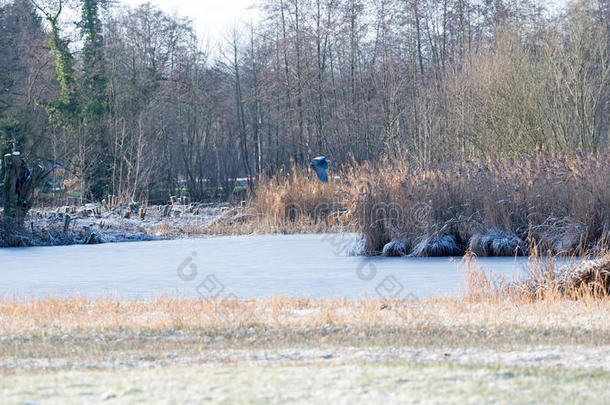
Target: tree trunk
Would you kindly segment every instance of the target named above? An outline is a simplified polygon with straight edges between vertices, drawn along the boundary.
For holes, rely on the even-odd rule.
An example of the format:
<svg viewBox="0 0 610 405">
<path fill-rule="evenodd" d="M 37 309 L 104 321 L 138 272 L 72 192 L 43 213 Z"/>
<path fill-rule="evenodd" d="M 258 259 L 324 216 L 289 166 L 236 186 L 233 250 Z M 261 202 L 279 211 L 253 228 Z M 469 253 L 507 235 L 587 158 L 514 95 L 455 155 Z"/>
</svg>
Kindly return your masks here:
<svg viewBox="0 0 610 405">
<path fill-rule="evenodd" d="M 23 226 L 24 219 L 32 204 L 35 189 L 39 182 L 43 179 L 46 172 L 42 165 L 37 164 L 32 168 L 21 156 L 19 152 L 4 155 L 5 180 L 4 178 L 4 211 L 2 222 L 5 233 L 9 235 L 21 230 Z"/>
</svg>

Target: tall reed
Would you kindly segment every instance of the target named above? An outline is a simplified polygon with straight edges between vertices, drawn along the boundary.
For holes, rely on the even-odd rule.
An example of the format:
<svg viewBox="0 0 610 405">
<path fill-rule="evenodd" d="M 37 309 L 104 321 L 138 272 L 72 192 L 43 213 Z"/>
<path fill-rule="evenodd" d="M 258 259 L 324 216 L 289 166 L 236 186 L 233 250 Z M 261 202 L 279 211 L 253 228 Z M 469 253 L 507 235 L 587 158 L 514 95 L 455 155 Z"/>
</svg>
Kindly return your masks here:
<svg viewBox="0 0 610 405">
<path fill-rule="evenodd" d="M 455 162 L 449 161 L 422 168 L 405 161 L 382 160 L 374 165 L 370 163 L 342 167 L 334 172 L 339 178 L 326 184 L 317 181 L 303 169 L 295 169 L 288 175 L 262 181 L 250 205 L 259 213 L 279 224 L 302 222 L 325 224 L 324 230 L 331 229 L 338 222 L 366 236 L 366 251 L 370 254 L 380 253 L 387 242 L 396 241 L 404 243 L 407 253 L 415 255 L 463 254 L 469 249 L 480 255 L 504 255 L 527 254 L 533 243 L 541 253 L 568 253 L 604 247 L 610 222 L 610 155 L 572 153 L 568 155 L 539 154 L 518 159 Z"/>
</svg>

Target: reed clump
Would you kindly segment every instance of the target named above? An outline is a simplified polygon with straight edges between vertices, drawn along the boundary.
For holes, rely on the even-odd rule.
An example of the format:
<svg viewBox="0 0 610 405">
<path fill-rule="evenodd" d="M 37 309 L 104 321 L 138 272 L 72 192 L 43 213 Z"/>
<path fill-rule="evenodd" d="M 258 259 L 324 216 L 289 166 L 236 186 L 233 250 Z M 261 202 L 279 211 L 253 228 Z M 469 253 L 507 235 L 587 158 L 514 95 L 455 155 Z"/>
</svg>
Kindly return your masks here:
<svg viewBox="0 0 610 405">
<path fill-rule="evenodd" d="M 361 232 L 369 238 L 368 245 L 371 251 L 380 251 L 388 241 L 398 239 L 414 246 L 424 238 L 435 240 L 445 237 L 453 237 L 457 250 L 465 251 L 469 247 L 484 255 L 504 255 L 527 254 L 532 242 L 540 251 L 558 254 L 592 248 L 603 239 L 610 221 L 610 167 L 607 156 L 594 156 L 575 153 L 568 156 L 538 155 L 515 160 L 490 160 L 480 163 L 468 162 L 448 163 L 425 169 L 414 168 L 405 163 L 397 163 L 378 170 L 365 169 L 360 171 L 370 182 L 367 192 L 356 196 L 356 217 L 369 219 L 361 223 Z"/>
<path fill-rule="evenodd" d="M 527 274 L 521 278 L 513 281 L 509 281 L 490 272 L 482 270 L 477 263 L 475 254 L 469 251 L 462 257 L 464 286 L 461 297 L 465 302 L 510 302 L 518 304 L 537 302 L 564 302 L 571 301 L 594 302 L 608 302 L 610 298 L 610 252 L 601 252 L 592 257 L 586 258 L 575 256 L 539 256 L 535 247 L 528 259 Z"/>
<path fill-rule="evenodd" d="M 331 177 L 329 183 L 320 183 L 312 172 L 306 169 L 294 166 L 289 174 L 281 173 L 273 177 L 267 177 L 260 180 L 255 195 L 251 200 L 246 211 L 249 218 L 249 222 L 258 224 L 259 230 L 269 232 L 280 230 L 301 232 L 311 230 L 321 232 L 340 230 L 346 230 L 350 222 L 345 218 L 347 211 L 345 204 L 350 199 L 340 182 Z"/>
<path fill-rule="evenodd" d="M 531 260 L 529 276 L 524 282 L 516 284 L 517 289 L 523 293 L 536 299 L 547 299 L 551 296 L 559 296 L 574 299 L 592 298 L 594 299 L 610 297 L 610 253 L 606 252 L 591 258 L 580 259 L 576 258 L 562 259 L 568 263 L 562 264 L 556 263 L 557 259 L 553 258 L 543 261 L 539 259 Z"/>
<path fill-rule="evenodd" d="M 265 180 L 260 184 L 252 203 L 256 210 L 279 224 L 307 220 L 314 223 L 322 221 L 331 228 L 336 222 L 329 220 L 335 218 L 366 237 L 366 254 L 381 254 L 386 244 L 393 242 L 405 246 L 405 254 L 417 256 L 462 255 L 469 249 L 481 256 L 528 255 L 533 245 L 543 254 L 568 254 L 606 247 L 606 236 L 610 222 L 610 154 L 596 155 L 575 152 L 567 155 L 542 153 L 517 159 L 449 162 L 440 163 L 424 168 L 402 161 L 385 159 L 375 164 L 365 163 L 342 167 L 334 173 L 339 177 L 327 184 L 315 181 L 302 170 L 294 170 L 291 175 Z"/>
</svg>

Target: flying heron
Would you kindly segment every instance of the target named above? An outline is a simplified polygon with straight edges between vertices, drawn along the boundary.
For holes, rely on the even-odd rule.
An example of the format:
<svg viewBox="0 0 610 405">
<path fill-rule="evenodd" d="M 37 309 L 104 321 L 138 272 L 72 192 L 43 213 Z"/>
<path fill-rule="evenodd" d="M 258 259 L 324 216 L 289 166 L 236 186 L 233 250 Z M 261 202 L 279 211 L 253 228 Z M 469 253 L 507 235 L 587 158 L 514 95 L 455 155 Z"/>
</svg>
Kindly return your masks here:
<svg viewBox="0 0 610 405">
<path fill-rule="evenodd" d="M 310 165 L 317 175 L 320 181 L 327 183 L 328 181 L 328 176 L 327 172 L 328 166 L 328 160 L 324 156 L 315 157 L 311 162 Z"/>
</svg>

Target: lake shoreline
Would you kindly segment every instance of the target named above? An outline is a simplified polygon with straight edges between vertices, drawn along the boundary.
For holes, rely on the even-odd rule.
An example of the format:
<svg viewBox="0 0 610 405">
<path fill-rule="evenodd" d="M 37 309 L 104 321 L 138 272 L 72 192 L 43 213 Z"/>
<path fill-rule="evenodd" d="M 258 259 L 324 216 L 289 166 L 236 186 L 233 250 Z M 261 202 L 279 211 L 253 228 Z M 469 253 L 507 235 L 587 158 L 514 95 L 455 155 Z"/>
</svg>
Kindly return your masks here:
<svg viewBox="0 0 610 405">
<path fill-rule="evenodd" d="M 231 205 L 227 203 L 201 203 L 154 205 L 140 207 L 136 204 L 121 204 L 110 208 L 100 202 L 81 206 L 38 207 L 31 210 L 26 217 L 24 229 L 4 238 L 0 235 L 0 248 L 15 247 L 27 247 L 60 246 L 184 239 L 201 237 L 262 235 L 273 234 L 336 234 L 357 232 L 353 226 L 336 222 L 298 219 L 294 221 L 279 220 L 268 213 L 261 213 L 252 205 Z M 455 239 L 422 236 L 417 249 L 412 249 L 397 239 L 393 239 L 384 244 L 381 250 L 373 252 L 367 250 L 365 234 L 350 247 L 350 255 L 397 257 L 461 257 L 469 251 L 480 257 L 509 257 L 526 256 L 531 253 L 522 241 L 491 227 L 486 233 L 479 235 L 466 246 L 457 245 Z M 535 251 L 539 255 L 557 256 L 557 252 Z M 579 252 L 582 256 L 588 252 Z"/>
<path fill-rule="evenodd" d="M 174 204 L 145 206 L 141 207 L 136 204 L 122 204 L 112 207 L 98 203 L 79 206 L 42 207 L 32 209 L 26 218 L 24 229 L 13 234 L 4 241 L 0 237 L 0 247 L 62 246 L 175 239 L 209 235 L 211 227 L 218 223 L 231 223 L 239 219 L 239 210 L 227 204 Z"/>
</svg>

